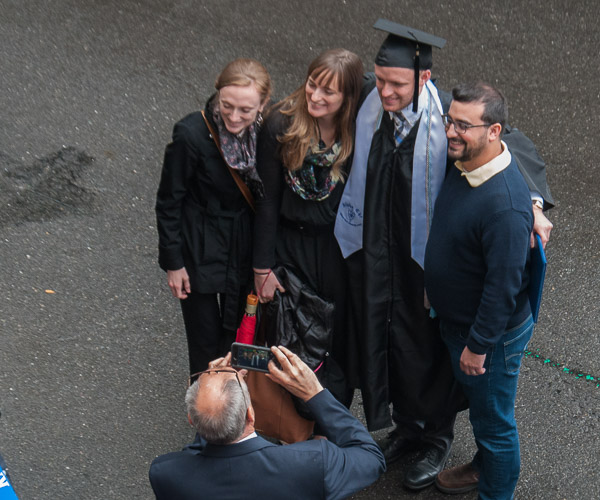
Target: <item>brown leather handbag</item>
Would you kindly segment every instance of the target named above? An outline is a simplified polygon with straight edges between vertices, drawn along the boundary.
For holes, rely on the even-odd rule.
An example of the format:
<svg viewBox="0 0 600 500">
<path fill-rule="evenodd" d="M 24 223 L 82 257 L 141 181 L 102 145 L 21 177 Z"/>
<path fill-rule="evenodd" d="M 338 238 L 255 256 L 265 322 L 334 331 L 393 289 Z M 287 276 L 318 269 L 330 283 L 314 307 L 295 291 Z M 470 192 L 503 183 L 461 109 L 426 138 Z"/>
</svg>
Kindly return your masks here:
<svg viewBox="0 0 600 500">
<path fill-rule="evenodd" d="M 313 434 L 314 422 L 301 417 L 296 410 L 290 393 L 278 384 L 267 378 L 263 372 L 249 371 L 245 379 L 250 393 L 252 405 L 255 412 L 255 428 L 258 433 L 279 440 L 285 444 L 306 440 Z"/>
<path fill-rule="evenodd" d="M 280 441 L 286 444 L 307 440 L 313 434 L 314 426 L 314 421 L 303 418 L 298 412 L 292 399 L 292 395 L 285 389 L 275 382 L 266 377 L 266 373 L 249 370 L 245 379 L 251 398 L 251 402 L 255 412 L 255 428 L 257 432 L 263 435 Z M 264 345 L 264 329 L 259 328 L 256 334 L 255 345 Z"/>
</svg>

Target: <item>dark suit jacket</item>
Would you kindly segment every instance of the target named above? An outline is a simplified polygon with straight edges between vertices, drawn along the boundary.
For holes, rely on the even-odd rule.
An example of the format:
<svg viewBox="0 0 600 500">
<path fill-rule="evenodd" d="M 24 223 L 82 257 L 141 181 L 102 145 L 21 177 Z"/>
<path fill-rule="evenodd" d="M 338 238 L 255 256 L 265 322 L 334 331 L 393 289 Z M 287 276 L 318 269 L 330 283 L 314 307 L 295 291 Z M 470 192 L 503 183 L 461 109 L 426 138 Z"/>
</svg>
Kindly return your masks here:
<svg viewBox="0 0 600 500">
<path fill-rule="evenodd" d="M 194 499 L 229 499 L 256 498 L 261 500 L 276 499 L 331 499 L 344 498 L 374 482 L 385 469 L 385 462 L 382 453 L 362 424 L 325 389 L 307 403 L 313 413 L 320 428 L 325 430 L 328 440 L 314 440 L 279 446 L 258 437 L 233 445 L 213 445 L 202 442 L 186 446 L 182 451 L 159 456 L 152 463 L 149 475 L 157 500 Z"/>
</svg>

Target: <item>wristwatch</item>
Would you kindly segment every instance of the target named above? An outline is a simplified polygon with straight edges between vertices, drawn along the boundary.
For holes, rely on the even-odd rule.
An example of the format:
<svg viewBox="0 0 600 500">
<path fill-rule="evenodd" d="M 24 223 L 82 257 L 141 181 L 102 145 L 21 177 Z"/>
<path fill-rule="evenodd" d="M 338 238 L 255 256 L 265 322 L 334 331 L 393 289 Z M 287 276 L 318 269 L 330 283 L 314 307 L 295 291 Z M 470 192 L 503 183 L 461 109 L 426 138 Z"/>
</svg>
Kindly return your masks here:
<svg viewBox="0 0 600 500">
<path fill-rule="evenodd" d="M 534 206 L 543 210 L 544 205 L 542 200 L 536 199 L 534 200 L 532 200 L 533 206 Z"/>
</svg>

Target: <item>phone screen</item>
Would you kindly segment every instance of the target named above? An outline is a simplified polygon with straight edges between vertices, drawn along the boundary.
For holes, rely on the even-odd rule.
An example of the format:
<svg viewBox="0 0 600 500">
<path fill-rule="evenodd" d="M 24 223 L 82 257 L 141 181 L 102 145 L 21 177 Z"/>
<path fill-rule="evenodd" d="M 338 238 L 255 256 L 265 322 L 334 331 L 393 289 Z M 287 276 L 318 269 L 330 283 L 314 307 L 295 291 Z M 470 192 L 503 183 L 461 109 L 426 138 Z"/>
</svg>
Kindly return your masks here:
<svg viewBox="0 0 600 500">
<path fill-rule="evenodd" d="M 233 343 L 231 347 L 232 358 L 231 363 L 233 367 L 265 372 L 269 372 L 268 365 L 269 361 L 274 357 L 269 348 L 237 343 Z"/>
</svg>

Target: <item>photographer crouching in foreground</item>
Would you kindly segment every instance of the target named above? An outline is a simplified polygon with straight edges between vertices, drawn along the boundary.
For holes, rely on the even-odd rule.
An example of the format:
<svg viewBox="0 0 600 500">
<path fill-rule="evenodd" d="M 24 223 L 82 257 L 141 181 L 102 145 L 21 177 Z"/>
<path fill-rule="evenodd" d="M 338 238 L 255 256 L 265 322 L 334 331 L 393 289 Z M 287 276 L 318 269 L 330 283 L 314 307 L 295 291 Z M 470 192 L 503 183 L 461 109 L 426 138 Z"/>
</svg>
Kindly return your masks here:
<svg viewBox="0 0 600 500">
<path fill-rule="evenodd" d="M 244 378 L 246 370 L 237 371 L 230 366 L 231 354 L 211 362 L 208 369 L 189 388 L 185 399 L 190 422 L 201 437 L 181 451 L 160 456 L 153 461 L 148 475 L 157 499 L 242 498 L 278 499 L 282 498 L 329 499 L 345 498 L 373 483 L 385 470 L 385 462 L 381 451 L 362 424 L 321 385 L 313 372 L 300 358 L 284 347 L 271 347 L 280 368 L 271 360 L 268 377 L 305 402 L 308 406 L 327 439 L 311 440 L 282 446 L 270 443 L 257 435 L 254 428 L 255 416 Z"/>
</svg>

